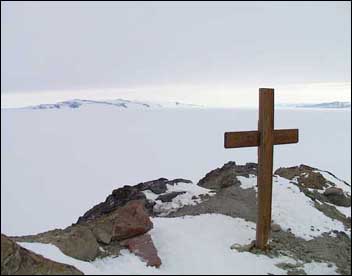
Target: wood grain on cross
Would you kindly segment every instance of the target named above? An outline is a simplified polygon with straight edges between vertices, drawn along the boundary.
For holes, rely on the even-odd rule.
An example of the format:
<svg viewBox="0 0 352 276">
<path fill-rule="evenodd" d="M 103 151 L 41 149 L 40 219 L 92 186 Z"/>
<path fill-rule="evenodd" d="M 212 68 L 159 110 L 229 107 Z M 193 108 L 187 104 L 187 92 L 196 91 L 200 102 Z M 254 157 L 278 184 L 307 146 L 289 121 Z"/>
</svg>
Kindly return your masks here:
<svg viewBox="0 0 352 276">
<path fill-rule="evenodd" d="M 256 247 L 260 249 L 265 250 L 267 246 L 271 228 L 272 185 L 273 161 L 273 145 L 294 143 L 298 143 L 298 129 L 284 129 L 274 130 L 274 89 L 264 88 L 259 88 L 259 112 L 258 131 L 225 132 L 225 148 L 258 147 L 258 173 L 257 182 L 258 186 L 257 205 Z"/>
</svg>

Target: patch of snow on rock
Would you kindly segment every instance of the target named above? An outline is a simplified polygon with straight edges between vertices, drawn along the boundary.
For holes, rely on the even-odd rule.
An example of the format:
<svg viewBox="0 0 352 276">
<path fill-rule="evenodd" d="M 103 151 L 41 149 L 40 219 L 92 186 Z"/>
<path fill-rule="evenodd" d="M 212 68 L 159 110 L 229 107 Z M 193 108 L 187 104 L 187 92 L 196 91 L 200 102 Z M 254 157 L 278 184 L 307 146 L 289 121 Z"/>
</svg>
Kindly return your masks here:
<svg viewBox="0 0 352 276">
<path fill-rule="evenodd" d="M 214 195 L 207 189 L 199 186 L 192 183 L 184 183 L 180 182 L 173 185 L 167 184 L 167 191 L 161 195 L 168 193 L 175 192 L 186 192 L 183 194 L 181 194 L 173 198 L 171 202 L 163 202 L 160 200 L 156 200 L 160 195 L 154 193 L 148 190 L 142 192 L 148 197 L 146 198 L 155 201 L 154 211 L 158 213 L 161 217 L 169 214 L 187 205 L 196 205 L 202 201 L 199 195 L 206 195 L 210 196 Z"/>
<path fill-rule="evenodd" d="M 321 263 L 315 262 L 310 263 L 304 264 L 304 271 L 309 275 L 339 275 L 336 271 L 337 267 L 333 264 Z"/>
<path fill-rule="evenodd" d="M 243 176 L 237 176 L 237 178 L 241 183 L 240 187 L 243 189 L 247 189 L 254 188 L 257 192 L 257 177 L 255 175 L 251 175 L 251 173 L 248 178 Z"/>
</svg>

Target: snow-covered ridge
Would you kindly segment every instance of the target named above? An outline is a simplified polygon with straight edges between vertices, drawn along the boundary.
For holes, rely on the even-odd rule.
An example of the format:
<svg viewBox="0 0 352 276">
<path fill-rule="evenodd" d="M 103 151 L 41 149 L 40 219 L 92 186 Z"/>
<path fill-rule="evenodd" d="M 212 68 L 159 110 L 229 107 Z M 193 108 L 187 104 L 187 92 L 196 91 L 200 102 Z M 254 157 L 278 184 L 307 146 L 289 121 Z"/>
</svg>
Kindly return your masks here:
<svg viewBox="0 0 352 276">
<path fill-rule="evenodd" d="M 55 103 L 46 103 L 37 105 L 29 106 L 20 109 L 33 109 L 38 110 L 38 109 L 42 110 L 47 109 L 75 109 L 80 108 L 83 106 L 90 106 L 94 105 L 107 106 L 111 106 L 123 109 L 147 109 L 170 108 L 187 108 L 202 107 L 196 105 L 177 102 L 164 103 L 144 102 L 127 100 L 123 99 L 107 100 L 99 100 L 77 99 L 63 101 Z"/>
<path fill-rule="evenodd" d="M 278 104 L 275 106 L 282 108 L 319 108 L 338 109 L 344 109 L 351 108 L 351 102 L 344 102 L 338 101 L 334 101 L 332 102 L 317 103 L 313 104 L 307 103 L 285 104 Z"/>
</svg>

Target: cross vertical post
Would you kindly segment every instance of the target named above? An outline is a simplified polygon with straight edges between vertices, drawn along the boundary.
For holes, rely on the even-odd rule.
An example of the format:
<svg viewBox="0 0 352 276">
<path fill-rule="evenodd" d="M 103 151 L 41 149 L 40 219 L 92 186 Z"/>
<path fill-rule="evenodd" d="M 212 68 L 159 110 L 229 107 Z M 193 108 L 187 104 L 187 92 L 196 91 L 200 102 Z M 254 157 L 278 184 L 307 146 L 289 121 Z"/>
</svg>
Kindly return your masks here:
<svg viewBox="0 0 352 276">
<path fill-rule="evenodd" d="M 273 133 L 274 127 L 274 90 L 272 89 L 261 88 L 259 92 L 259 115 L 258 128 L 260 139 L 259 137 L 258 156 L 258 180 L 257 178 L 258 185 L 257 212 L 256 247 L 260 249 L 264 250 L 267 244 L 271 227 L 271 217 L 272 195 L 272 183 L 273 161 L 273 151 L 274 137 Z"/>
</svg>

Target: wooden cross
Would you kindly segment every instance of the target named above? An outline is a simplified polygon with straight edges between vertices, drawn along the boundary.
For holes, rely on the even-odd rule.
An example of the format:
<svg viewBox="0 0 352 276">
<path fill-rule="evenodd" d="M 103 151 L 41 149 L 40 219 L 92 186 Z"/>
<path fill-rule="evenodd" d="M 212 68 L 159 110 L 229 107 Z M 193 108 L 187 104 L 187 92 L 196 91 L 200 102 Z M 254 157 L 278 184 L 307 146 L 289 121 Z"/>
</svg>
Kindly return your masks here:
<svg viewBox="0 0 352 276">
<path fill-rule="evenodd" d="M 257 216 L 256 237 L 255 246 L 259 249 L 263 250 L 267 249 L 267 243 L 269 238 L 271 227 L 272 186 L 273 160 L 273 145 L 294 143 L 298 143 L 298 129 L 274 129 L 274 89 L 264 88 L 259 88 L 259 112 L 258 131 L 228 132 L 225 133 L 225 148 L 258 147 L 258 173 L 257 182 L 258 186 L 257 205 Z"/>
</svg>

